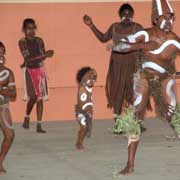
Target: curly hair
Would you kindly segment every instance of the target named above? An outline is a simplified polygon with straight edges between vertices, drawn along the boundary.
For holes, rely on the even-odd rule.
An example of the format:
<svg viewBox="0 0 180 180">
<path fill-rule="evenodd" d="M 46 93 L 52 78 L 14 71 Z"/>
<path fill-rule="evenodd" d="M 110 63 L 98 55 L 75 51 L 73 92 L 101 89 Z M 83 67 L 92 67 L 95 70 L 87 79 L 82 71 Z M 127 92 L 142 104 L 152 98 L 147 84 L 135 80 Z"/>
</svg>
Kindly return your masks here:
<svg viewBox="0 0 180 180">
<path fill-rule="evenodd" d="M 118 12 L 119 16 L 121 16 L 124 10 L 128 10 L 132 12 L 132 15 L 134 15 L 134 10 L 132 6 L 130 4 L 126 3 L 121 6 L 120 7 Z"/>
<path fill-rule="evenodd" d="M 83 77 L 88 71 L 92 70 L 92 68 L 87 66 L 88 67 L 82 67 L 82 68 L 78 70 L 76 77 L 77 84 L 78 83 L 80 83 Z"/>
</svg>

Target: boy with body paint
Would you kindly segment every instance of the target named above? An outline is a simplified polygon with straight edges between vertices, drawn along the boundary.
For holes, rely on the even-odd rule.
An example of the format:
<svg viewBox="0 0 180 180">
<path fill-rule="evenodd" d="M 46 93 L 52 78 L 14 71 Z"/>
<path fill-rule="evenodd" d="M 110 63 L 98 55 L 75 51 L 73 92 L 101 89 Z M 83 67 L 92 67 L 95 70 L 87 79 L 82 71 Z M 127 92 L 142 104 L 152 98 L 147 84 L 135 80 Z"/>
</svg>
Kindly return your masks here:
<svg viewBox="0 0 180 180">
<path fill-rule="evenodd" d="M 1 41 L 0 44 L 0 127 L 2 131 L 4 137 L 3 140 L 1 147 L 0 154 L 0 175 L 5 174 L 6 172 L 5 167 L 4 169 L 3 163 L 8 152 L 12 144 L 14 137 L 14 129 L 12 123 L 12 119 L 11 114 L 9 108 L 9 101 L 15 99 L 16 97 L 16 86 L 13 72 L 8 68 L 4 66 L 6 60 L 5 55 L 5 47 L 3 43 Z"/>
<path fill-rule="evenodd" d="M 84 148 L 83 145 L 83 143 L 85 136 L 90 137 L 92 128 L 92 120 L 93 110 L 92 93 L 92 89 L 97 78 L 97 74 L 95 70 L 89 67 L 83 67 L 78 71 L 76 79 L 78 84 L 77 103 L 75 106 L 75 108 L 76 118 L 80 126 L 80 128 L 78 132 L 77 140 L 76 144 L 76 148 L 80 150 Z"/>
</svg>

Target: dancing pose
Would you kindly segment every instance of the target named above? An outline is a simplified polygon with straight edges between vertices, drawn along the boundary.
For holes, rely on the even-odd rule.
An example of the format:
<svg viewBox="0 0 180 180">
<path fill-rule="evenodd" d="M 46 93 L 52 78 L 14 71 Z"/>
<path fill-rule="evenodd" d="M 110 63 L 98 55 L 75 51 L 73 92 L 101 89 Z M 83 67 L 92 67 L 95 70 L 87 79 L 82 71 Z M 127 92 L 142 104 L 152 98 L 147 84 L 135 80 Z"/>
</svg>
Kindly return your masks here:
<svg viewBox="0 0 180 180">
<path fill-rule="evenodd" d="M 3 43 L 1 41 L 0 43 L 0 126 L 2 130 L 4 138 L 1 146 L 0 155 L 0 175 L 1 175 L 7 172 L 3 166 L 3 164 L 4 160 L 12 144 L 14 137 L 14 131 L 12 123 L 12 120 L 9 108 L 9 102 L 10 100 L 14 100 L 16 97 L 16 88 L 14 76 L 13 72 L 8 68 L 4 66 L 5 62 L 5 47 Z"/>
<path fill-rule="evenodd" d="M 39 37 L 35 36 L 35 31 L 37 28 L 35 21 L 32 19 L 25 19 L 23 23 L 23 25 L 22 29 L 26 36 L 19 41 L 19 47 L 21 52 L 24 59 L 24 63 L 20 66 L 22 67 L 24 71 L 25 89 L 25 100 L 28 100 L 26 111 L 26 114 L 23 125 L 23 128 L 28 129 L 29 129 L 30 114 L 36 102 L 37 104 L 37 132 L 40 133 L 46 133 L 46 131 L 42 129 L 41 122 L 42 124 L 43 106 L 43 101 L 49 100 L 48 99 L 48 94 L 47 81 L 44 66 L 44 62 L 46 58 L 51 57 L 53 56 L 54 52 L 55 51 L 51 50 L 46 51 L 45 48 L 43 40 Z"/>
<path fill-rule="evenodd" d="M 94 80 L 95 82 L 97 78 L 97 74 L 95 70 L 89 67 L 83 67 L 78 71 L 76 79 L 77 79 L 78 85 L 77 103 L 75 107 L 76 115 L 77 120 L 80 126 L 77 139 L 76 146 L 77 149 L 83 149 L 83 143 L 85 136 L 90 137 L 92 128 L 92 122 L 93 110 L 92 93 L 92 89 L 94 84 Z"/>
<path fill-rule="evenodd" d="M 120 54 L 112 51 L 110 59 L 109 67 L 107 76 L 106 81 L 106 94 L 108 103 L 108 107 L 113 108 L 114 114 L 115 114 L 115 118 L 122 113 L 123 107 L 127 107 L 133 104 L 133 74 L 136 70 L 136 66 L 139 56 L 139 52 L 137 51 L 132 52 L 124 54 Z M 119 9 L 119 16 L 122 22 L 117 22 L 112 24 L 107 31 L 108 32 L 103 33 L 97 29 L 97 28 L 90 17 L 86 15 L 84 17 L 84 23 L 90 28 L 97 38 L 99 40 L 104 43 L 112 40 L 114 44 L 118 44 L 119 41 L 124 40 L 128 35 L 133 34 L 142 29 L 142 27 L 140 24 L 133 22 L 134 9 L 128 4 L 123 4 Z M 130 37 L 127 42 L 133 42 Z"/>
<path fill-rule="evenodd" d="M 113 51 L 123 53 L 141 49 L 144 53 L 144 57 L 142 63 L 137 71 L 134 76 L 134 112 L 135 118 L 137 122 L 144 120 L 145 107 L 151 94 L 154 98 L 156 106 L 156 110 L 160 116 L 167 120 L 171 123 L 172 116 L 176 110 L 177 102 L 177 98 L 175 88 L 175 67 L 174 62 L 175 58 L 180 52 L 180 40 L 178 36 L 172 31 L 172 27 L 174 20 L 174 12 L 168 0 L 153 0 L 153 4 L 152 21 L 154 25 L 153 27 L 140 31 L 133 35 L 126 37 L 133 39 L 135 43 L 121 42 L 113 47 Z M 128 161 L 126 167 L 121 172 L 121 174 L 128 174 L 134 171 L 134 160 L 137 148 L 140 138 L 138 134 L 135 133 L 128 136 Z"/>
</svg>

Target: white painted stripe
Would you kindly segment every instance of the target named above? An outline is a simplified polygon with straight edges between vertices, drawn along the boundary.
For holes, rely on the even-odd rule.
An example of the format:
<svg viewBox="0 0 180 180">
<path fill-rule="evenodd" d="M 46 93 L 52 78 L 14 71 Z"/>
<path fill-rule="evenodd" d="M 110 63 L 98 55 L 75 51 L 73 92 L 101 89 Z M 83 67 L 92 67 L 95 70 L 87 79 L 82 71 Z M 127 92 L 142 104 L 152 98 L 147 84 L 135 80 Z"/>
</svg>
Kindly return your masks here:
<svg viewBox="0 0 180 180">
<path fill-rule="evenodd" d="M 166 48 L 170 45 L 174 45 L 175 46 L 179 49 L 180 49 L 180 43 L 178 41 L 174 40 L 168 40 L 162 44 L 160 48 L 159 48 L 155 50 L 149 52 L 153 54 L 158 54 L 162 53 L 165 49 Z"/>
<path fill-rule="evenodd" d="M 149 36 L 148 32 L 143 30 L 144 31 L 140 31 L 138 32 L 133 35 L 130 35 L 126 38 L 128 38 L 129 42 L 134 43 L 136 42 L 136 38 L 143 36 L 145 37 L 145 42 L 149 42 Z"/>
<path fill-rule="evenodd" d="M 85 111 L 86 107 L 91 106 L 93 106 L 93 103 L 89 102 L 89 103 L 84 104 L 82 108 L 83 111 L 84 109 Z"/>
<path fill-rule="evenodd" d="M 166 71 L 164 68 L 157 64 L 153 62 L 145 62 L 142 64 L 142 68 L 144 69 L 146 68 L 150 68 L 156 71 L 159 71 L 161 73 L 165 73 Z"/>
<path fill-rule="evenodd" d="M 160 28 L 163 29 L 166 23 L 166 19 L 165 21 L 164 18 L 160 25 Z"/>
<path fill-rule="evenodd" d="M 86 90 L 90 93 L 92 92 L 92 88 L 90 88 L 86 86 L 85 85 Z"/>
<path fill-rule="evenodd" d="M 171 109 L 175 110 L 176 106 L 176 97 L 172 89 L 171 89 L 174 85 L 175 84 L 173 79 L 169 80 L 169 82 L 167 84 L 166 88 L 166 92 L 169 97 L 171 101 L 170 103 L 171 107 Z"/>
<path fill-rule="evenodd" d="M 163 14 L 162 9 L 161 0 L 156 0 L 157 8 L 158 8 L 158 12 L 159 16 Z"/>
<path fill-rule="evenodd" d="M 149 1 L 151 2 L 152 0 L 120 0 L 122 1 L 118 0 L 0 0 L 0 3 L 86 3 L 101 2 L 119 2 L 117 3 L 126 2 L 149 2 Z M 173 1 L 180 1 L 180 0 L 170 0 Z"/>
</svg>

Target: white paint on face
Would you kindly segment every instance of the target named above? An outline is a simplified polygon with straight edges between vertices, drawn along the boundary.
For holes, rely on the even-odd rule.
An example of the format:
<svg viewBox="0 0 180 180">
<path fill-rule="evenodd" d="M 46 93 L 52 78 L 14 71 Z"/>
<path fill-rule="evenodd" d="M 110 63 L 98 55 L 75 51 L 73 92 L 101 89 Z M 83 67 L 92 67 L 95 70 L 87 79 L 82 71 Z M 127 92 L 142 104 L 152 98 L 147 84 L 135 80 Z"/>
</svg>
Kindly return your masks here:
<svg viewBox="0 0 180 180">
<path fill-rule="evenodd" d="M 82 110 L 84 110 L 89 106 L 93 106 L 93 103 L 91 102 L 87 102 L 89 103 L 84 104 L 82 108 Z"/>
<path fill-rule="evenodd" d="M 8 70 L 4 70 L 0 72 L 0 81 L 2 81 L 6 80 L 9 76 L 10 72 Z"/>
<path fill-rule="evenodd" d="M 157 7 L 159 16 L 163 15 L 162 7 L 161 2 L 161 0 L 156 0 Z"/>
<path fill-rule="evenodd" d="M 168 46 L 173 45 L 177 48 L 180 49 L 180 43 L 178 41 L 174 40 L 168 40 L 164 42 L 158 49 L 152 51 L 148 51 L 152 54 L 159 54 L 163 52 Z"/>
<path fill-rule="evenodd" d="M 135 35 L 130 35 L 127 37 L 129 41 L 129 42 L 134 43 L 136 42 L 136 38 L 141 37 L 139 36 L 144 36 L 145 38 L 145 42 L 149 42 L 149 38 L 150 40 L 148 32 L 143 30 L 141 31 L 140 31 L 134 34 Z"/>
<path fill-rule="evenodd" d="M 3 64 L 5 62 L 2 60 L 0 60 L 0 64 Z"/>
<path fill-rule="evenodd" d="M 176 100 L 176 96 L 173 90 L 172 89 L 175 84 L 174 80 L 172 79 L 168 81 L 166 88 L 166 92 L 170 99 L 170 103 L 171 111 L 172 113 L 172 109 L 174 111 L 176 107 L 176 102 L 177 104 Z"/>
<path fill-rule="evenodd" d="M 164 29 L 166 22 L 167 21 L 163 19 L 160 25 L 160 29 Z"/>
<path fill-rule="evenodd" d="M 127 18 L 123 16 L 122 18 L 122 22 L 123 21 Z"/>
<path fill-rule="evenodd" d="M 142 67 L 143 69 L 148 68 L 150 68 L 161 73 L 165 73 L 166 71 L 164 68 L 157 64 L 153 62 L 144 62 L 142 65 Z"/>
<path fill-rule="evenodd" d="M 80 96 L 80 100 L 84 102 L 87 100 L 87 95 L 88 94 L 84 93 Z"/>
<path fill-rule="evenodd" d="M 87 84 L 88 84 L 92 81 L 89 80 L 87 80 Z"/>
</svg>

